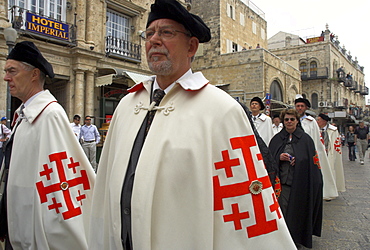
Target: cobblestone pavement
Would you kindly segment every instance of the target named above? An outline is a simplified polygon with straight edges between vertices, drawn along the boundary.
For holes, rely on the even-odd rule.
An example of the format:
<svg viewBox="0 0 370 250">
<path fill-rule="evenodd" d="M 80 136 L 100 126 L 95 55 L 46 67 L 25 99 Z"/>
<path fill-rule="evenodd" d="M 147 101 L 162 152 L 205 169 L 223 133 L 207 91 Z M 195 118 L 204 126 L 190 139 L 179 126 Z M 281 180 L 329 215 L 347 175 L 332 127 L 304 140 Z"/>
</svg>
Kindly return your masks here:
<svg viewBox="0 0 370 250">
<path fill-rule="evenodd" d="M 338 198 L 329 202 L 324 202 L 323 226 L 322 231 L 322 237 L 313 237 L 313 250 L 350 249 L 370 249 L 370 157 L 369 159 L 370 148 L 366 153 L 364 165 L 360 165 L 359 160 L 353 161 L 348 161 L 348 148 L 343 146 L 343 161 L 346 184 L 346 192 L 340 193 Z"/>
</svg>

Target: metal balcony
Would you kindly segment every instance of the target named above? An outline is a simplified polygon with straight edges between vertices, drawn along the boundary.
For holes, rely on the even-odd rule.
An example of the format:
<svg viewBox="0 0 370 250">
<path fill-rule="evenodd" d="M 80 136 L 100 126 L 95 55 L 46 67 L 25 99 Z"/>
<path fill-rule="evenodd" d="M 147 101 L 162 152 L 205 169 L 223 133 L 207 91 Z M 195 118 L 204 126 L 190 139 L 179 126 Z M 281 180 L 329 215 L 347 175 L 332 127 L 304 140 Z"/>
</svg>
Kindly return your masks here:
<svg viewBox="0 0 370 250">
<path fill-rule="evenodd" d="M 355 90 L 354 91 L 358 89 L 358 86 L 357 81 L 352 81 L 352 86 L 348 88 L 351 90 Z"/>
<path fill-rule="evenodd" d="M 308 72 L 304 73 L 306 74 L 301 74 L 301 80 L 303 81 L 307 80 L 324 79 L 328 79 L 328 69 L 327 67 L 323 67 L 321 68 L 317 68 L 317 70 L 312 70 Z"/>
<path fill-rule="evenodd" d="M 129 42 L 129 41 L 114 37 L 110 36 L 106 36 L 105 50 L 107 55 L 109 56 L 113 56 L 120 57 L 127 60 L 137 62 L 141 62 L 141 45 L 136 44 Z"/>
<path fill-rule="evenodd" d="M 362 86 L 361 84 L 361 89 L 360 94 L 363 95 L 368 95 L 369 93 L 369 88 L 365 86 Z"/>
<path fill-rule="evenodd" d="M 348 77 L 344 82 L 344 86 L 347 87 L 351 88 L 353 84 L 353 83 L 352 79 L 348 79 Z"/>
</svg>

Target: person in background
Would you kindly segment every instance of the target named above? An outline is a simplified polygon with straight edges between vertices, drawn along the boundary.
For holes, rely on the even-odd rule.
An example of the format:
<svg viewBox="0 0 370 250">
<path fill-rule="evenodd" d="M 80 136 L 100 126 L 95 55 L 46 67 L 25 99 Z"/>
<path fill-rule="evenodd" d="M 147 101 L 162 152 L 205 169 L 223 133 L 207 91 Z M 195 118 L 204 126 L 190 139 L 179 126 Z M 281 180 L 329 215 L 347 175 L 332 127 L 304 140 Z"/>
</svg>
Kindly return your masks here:
<svg viewBox="0 0 370 250">
<path fill-rule="evenodd" d="M 281 112 L 281 120 L 283 120 L 284 127 L 279 133 L 274 136 L 269 145 L 271 152 L 279 164 L 279 176 L 281 184 L 281 192 L 278 201 L 292 237 L 297 246 L 303 245 L 308 248 L 312 248 L 312 235 L 321 236 L 323 205 L 323 181 L 317 153 L 312 138 L 304 132 L 302 128 L 298 126 L 300 117 L 296 110 L 290 109 Z"/>
<path fill-rule="evenodd" d="M 21 104 L 14 114 L 12 135 L 5 145 L 5 157 L 0 185 L 5 185 L 0 188 L 1 205 L 0 209 L 0 239 L 5 239 L 5 249 L 87 249 L 87 233 L 89 224 L 91 201 L 95 179 L 95 175 L 81 147 L 75 138 L 66 114 L 62 107 L 48 90 L 44 90 L 46 76 L 54 77 L 53 67 L 43 56 L 33 42 L 24 41 L 16 44 L 8 56 L 4 68 L 4 79 L 8 84 L 11 95 L 21 100 Z M 1 193 L 3 187 L 5 192 Z"/>
<path fill-rule="evenodd" d="M 6 127 L 7 118 L 6 117 L 2 117 L 1 119 L 0 128 L 0 170 L 2 165 L 3 159 L 3 146 L 6 141 L 10 138 L 11 131 L 10 129 Z"/>
<path fill-rule="evenodd" d="M 346 145 L 348 146 L 349 156 L 349 161 L 355 161 L 356 157 L 355 148 L 356 143 L 355 142 L 355 131 L 353 126 L 349 126 L 348 129 L 348 131 L 346 135 Z"/>
<path fill-rule="evenodd" d="M 306 133 L 311 136 L 312 140 L 314 141 L 316 150 L 317 150 L 324 182 L 323 196 L 325 200 L 329 201 L 339 196 L 337 190 L 335 178 L 330 166 L 330 165 L 323 142 L 321 139 L 320 130 L 316 121 L 312 116 L 306 114 L 306 112 L 311 106 L 311 105 L 308 99 L 304 98 L 300 95 L 297 95 L 295 101 L 295 108 L 300 116 L 300 120 L 301 126 Z"/>
<path fill-rule="evenodd" d="M 97 172 L 96 153 L 96 146 L 100 141 L 100 135 L 98 130 L 96 126 L 91 123 L 91 116 L 86 116 L 85 119 L 85 124 L 81 127 L 80 132 L 80 139 L 82 146 L 82 147 L 92 166 L 95 172 Z"/>
<path fill-rule="evenodd" d="M 359 157 L 361 166 L 362 165 L 364 165 L 364 157 L 368 146 L 369 132 L 369 128 L 365 126 L 363 121 L 360 121 L 358 126 L 355 131 L 355 144 L 357 147 Z"/>
<path fill-rule="evenodd" d="M 281 131 L 283 127 L 283 123 L 282 125 L 279 115 L 275 115 L 272 120 L 272 124 L 273 122 L 272 126 L 273 132 L 274 135 Z"/>
<path fill-rule="evenodd" d="M 341 137 L 338 131 L 337 127 L 329 123 L 330 119 L 326 114 L 320 113 L 316 119 L 321 132 L 321 136 L 324 142 L 325 148 L 328 158 L 330 166 L 335 178 L 337 190 L 340 192 L 345 192 L 346 188 L 345 187 L 345 180 L 344 175 L 342 158 L 341 141 Z"/>
<path fill-rule="evenodd" d="M 265 109 L 265 107 L 262 101 L 259 97 L 255 97 L 251 99 L 250 104 L 250 109 L 252 113 L 252 118 L 254 125 L 257 130 L 259 134 L 267 145 L 268 145 L 270 141 L 273 136 L 272 123 L 271 118 L 263 113 L 261 113 L 261 110 Z"/>
<path fill-rule="evenodd" d="M 132 87 L 127 95 L 122 98 L 113 116 L 100 160 L 91 218 L 90 250 L 100 249 L 150 249 L 154 250 L 165 249 L 294 249 L 295 247 L 282 217 L 252 129 L 242 107 L 228 94 L 210 83 L 201 72 L 192 73 L 191 64 L 200 44 L 211 40 L 211 32 L 200 17 L 192 14 L 177 0 L 157 0 L 151 6 L 145 31 L 142 36 L 145 40 L 145 48 L 148 65 L 154 76 Z"/>
<path fill-rule="evenodd" d="M 74 132 L 75 135 L 77 140 L 79 140 L 80 136 L 81 125 L 80 124 L 80 118 L 82 118 L 78 115 L 74 115 L 73 120 L 74 121 L 70 124 L 73 132 Z"/>
</svg>

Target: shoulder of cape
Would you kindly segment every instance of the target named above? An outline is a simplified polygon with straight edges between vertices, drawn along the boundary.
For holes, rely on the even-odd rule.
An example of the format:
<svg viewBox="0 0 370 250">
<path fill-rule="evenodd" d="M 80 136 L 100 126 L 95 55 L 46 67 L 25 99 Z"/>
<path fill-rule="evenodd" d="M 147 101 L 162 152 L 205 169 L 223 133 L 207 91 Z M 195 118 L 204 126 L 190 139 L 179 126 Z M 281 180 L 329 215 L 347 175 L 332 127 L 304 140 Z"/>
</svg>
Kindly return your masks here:
<svg viewBox="0 0 370 250">
<path fill-rule="evenodd" d="M 338 129 L 337 127 L 330 124 L 329 123 L 328 129 L 335 131 Z"/>
<path fill-rule="evenodd" d="M 314 121 L 315 119 L 311 116 L 307 116 L 305 119 L 309 121 Z"/>
<path fill-rule="evenodd" d="M 262 113 L 261 114 L 259 118 L 260 120 L 265 121 L 269 118 L 269 117 Z"/>
</svg>

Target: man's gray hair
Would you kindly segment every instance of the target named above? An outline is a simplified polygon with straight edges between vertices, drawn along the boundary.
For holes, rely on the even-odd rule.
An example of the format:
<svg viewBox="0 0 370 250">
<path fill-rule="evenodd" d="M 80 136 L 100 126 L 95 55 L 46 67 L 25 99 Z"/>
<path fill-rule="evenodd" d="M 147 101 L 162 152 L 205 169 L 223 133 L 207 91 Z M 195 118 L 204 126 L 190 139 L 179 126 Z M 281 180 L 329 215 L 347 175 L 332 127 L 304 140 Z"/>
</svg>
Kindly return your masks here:
<svg viewBox="0 0 370 250">
<path fill-rule="evenodd" d="M 21 62 L 22 68 L 27 71 L 30 71 L 36 68 L 36 67 L 26 62 Z M 45 81 L 46 77 L 46 74 L 40 70 L 40 83 L 43 85 Z"/>
</svg>

